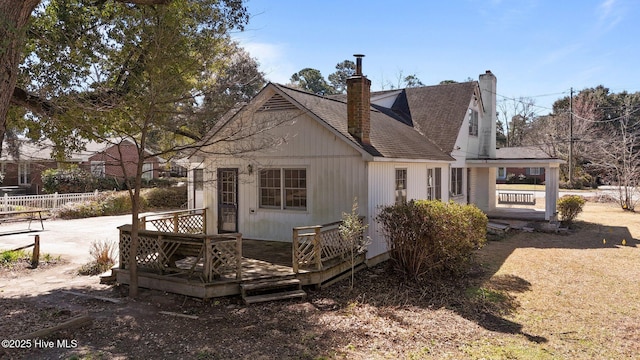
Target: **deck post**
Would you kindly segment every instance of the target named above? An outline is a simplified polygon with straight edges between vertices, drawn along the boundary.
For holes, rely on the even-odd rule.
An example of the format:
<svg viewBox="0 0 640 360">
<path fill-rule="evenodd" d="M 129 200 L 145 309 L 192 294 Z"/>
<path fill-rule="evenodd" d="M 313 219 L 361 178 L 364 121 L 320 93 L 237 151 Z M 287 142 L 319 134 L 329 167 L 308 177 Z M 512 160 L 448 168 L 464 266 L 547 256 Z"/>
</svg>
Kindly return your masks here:
<svg viewBox="0 0 640 360">
<path fill-rule="evenodd" d="M 317 269 L 320 270 L 322 269 L 322 264 L 321 260 L 322 254 L 322 244 L 320 238 L 321 227 L 319 226 L 314 229 L 315 233 L 314 238 L 314 254 L 316 266 Z"/>
<path fill-rule="evenodd" d="M 205 208 L 203 208 L 202 212 L 203 230 L 202 228 L 203 234 L 207 234 L 207 221 L 206 217 L 207 209 Z"/>
<path fill-rule="evenodd" d="M 174 231 L 172 232 L 179 233 L 179 218 L 178 213 L 175 213 L 173 216 L 173 223 Z"/>
<path fill-rule="evenodd" d="M 204 240 L 204 275 L 203 273 L 205 282 L 209 282 L 211 280 L 212 266 L 212 247 L 211 238 L 207 236 Z"/>
<path fill-rule="evenodd" d="M 298 229 L 294 228 L 293 229 L 292 250 L 292 264 L 293 272 L 297 274 L 299 271 L 298 256 L 297 256 L 299 245 L 298 233 Z"/>
<path fill-rule="evenodd" d="M 240 233 L 236 234 L 236 279 L 241 281 L 242 277 L 242 235 L 243 234 Z"/>
<path fill-rule="evenodd" d="M 139 224 L 139 228 L 142 230 L 146 230 L 146 216 L 144 216 L 140 218 Z"/>
<path fill-rule="evenodd" d="M 123 252 L 124 247 L 123 240 L 124 242 L 123 235 L 123 231 L 122 227 L 118 227 L 119 233 L 119 268 L 121 269 L 125 269 L 124 254 L 124 250 Z"/>
</svg>

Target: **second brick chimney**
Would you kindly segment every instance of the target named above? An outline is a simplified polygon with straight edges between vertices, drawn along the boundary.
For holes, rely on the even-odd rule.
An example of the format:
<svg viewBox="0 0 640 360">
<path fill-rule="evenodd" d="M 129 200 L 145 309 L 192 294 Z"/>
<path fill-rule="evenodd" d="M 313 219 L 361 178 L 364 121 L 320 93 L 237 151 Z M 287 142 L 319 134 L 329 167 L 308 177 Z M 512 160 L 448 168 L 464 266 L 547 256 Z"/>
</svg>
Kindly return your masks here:
<svg viewBox="0 0 640 360">
<path fill-rule="evenodd" d="M 362 74 L 362 59 L 365 55 L 356 54 L 356 70 L 355 74 L 347 79 L 347 109 L 348 131 L 351 135 L 358 139 L 361 143 L 370 145 L 370 90 L 371 82 L 367 77 Z"/>
</svg>

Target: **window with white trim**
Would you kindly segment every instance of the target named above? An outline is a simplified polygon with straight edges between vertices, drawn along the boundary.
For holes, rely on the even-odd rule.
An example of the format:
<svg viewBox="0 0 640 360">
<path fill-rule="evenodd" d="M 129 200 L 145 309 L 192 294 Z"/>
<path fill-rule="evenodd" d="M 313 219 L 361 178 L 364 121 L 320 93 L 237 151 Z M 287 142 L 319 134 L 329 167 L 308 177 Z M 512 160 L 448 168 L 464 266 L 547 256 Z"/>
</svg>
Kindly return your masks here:
<svg viewBox="0 0 640 360">
<path fill-rule="evenodd" d="M 458 196 L 463 194 L 462 189 L 463 191 L 463 168 L 451 168 L 450 189 L 452 197 L 453 196 Z"/>
<path fill-rule="evenodd" d="M 531 167 L 533 168 L 528 168 L 528 175 L 531 175 L 536 176 L 541 175 L 541 168 L 537 167 Z"/>
<path fill-rule="evenodd" d="M 153 178 L 153 169 L 154 171 L 153 163 L 151 162 L 146 162 L 148 163 L 143 163 L 142 172 L 142 179 L 147 180 L 152 180 Z"/>
<path fill-rule="evenodd" d="M 395 191 L 395 200 L 396 204 L 406 203 L 407 199 L 407 169 L 395 169 L 395 184 L 396 182 Z"/>
<path fill-rule="evenodd" d="M 504 167 L 498 167 L 497 172 L 497 178 L 500 179 L 506 179 L 506 168 Z"/>
<path fill-rule="evenodd" d="M 435 168 L 434 195 L 434 199 L 439 200 L 443 199 L 442 198 L 442 168 L 439 167 Z"/>
<path fill-rule="evenodd" d="M 204 188 L 204 169 L 193 169 L 193 174 L 194 190 L 203 190 Z"/>
<path fill-rule="evenodd" d="M 101 178 L 105 177 L 105 162 L 103 161 L 91 161 L 90 168 L 91 174 L 96 177 Z"/>
<path fill-rule="evenodd" d="M 262 169 L 259 173 L 259 207 L 265 209 L 298 210 L 307 210 L 307 188 L 306 169 L 298 168 L 280 168 L 278 169 Z"/>
<path fill-rule="evenodd" d="M 435 178 L 434 169 L 432 168 L 427 168 L 427 183 L 426 181 L 427 189 L 427 199 L 430 200 L 434 200 L 435 198 Z"/>
<path fill-rule="evenodd" d="M 478 135 L 478 111 L 471 109 L 468 110 L 469 116 L 469 135 L 476 136 Z"/>
<path fill-rule="evenodd" d="M 21 185 L 27 185 L 31 183 L 30 172 L 30 168 L 29 163 L 19 163 L 18 166 L 18 184 Z"/>
<path fill-rule="evenodd" d="M 441 170 L 443 169 L 439 168 L 427 168 L 427 200 L 441 200 L 442 196 L 441 195 L 441 175 L 442 177 Z"/>
</svg>

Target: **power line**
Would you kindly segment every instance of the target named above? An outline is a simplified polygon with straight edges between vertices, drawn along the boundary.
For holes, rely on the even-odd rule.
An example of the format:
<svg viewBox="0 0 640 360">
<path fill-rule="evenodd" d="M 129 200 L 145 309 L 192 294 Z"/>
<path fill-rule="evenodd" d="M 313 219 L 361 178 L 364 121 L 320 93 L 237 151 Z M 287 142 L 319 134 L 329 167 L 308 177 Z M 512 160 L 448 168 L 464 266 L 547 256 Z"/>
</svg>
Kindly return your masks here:
<svg viewBox="0 0 640 360">
<path fill-rule="evenodd" d="M 617 118 L 598 120 L 596 120 L 585 118 L 573 112 L 570 112 L 570 114 L 581 120 L 586 122 L 597 123 L 605 123 L 617 121 L 629 116 L 635 113 L 640 112 L 640 106 L 638 106 L 632 111 L 624 115 L 616 117 Z"/>
</svg>

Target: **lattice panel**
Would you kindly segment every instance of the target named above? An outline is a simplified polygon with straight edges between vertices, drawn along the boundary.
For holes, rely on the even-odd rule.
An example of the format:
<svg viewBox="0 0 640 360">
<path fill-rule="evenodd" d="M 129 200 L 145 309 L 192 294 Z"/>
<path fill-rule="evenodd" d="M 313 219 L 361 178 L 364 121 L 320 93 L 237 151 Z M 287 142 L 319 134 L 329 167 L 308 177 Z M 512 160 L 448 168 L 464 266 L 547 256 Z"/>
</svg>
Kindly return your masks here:
<svg viewBox="0 0 640 360">
<path fill-rule="evenodd" d="M 298 237 L 298 247 L 295 252 L 296 260 L 300 267 L 310 266 L 314 265 L 315 259 L 315 248 L 313 242 L 313 237 L 309 236 L 302 237 Z"/>
<path fill-rule="evenodd" d="M 202 234 L 204 227 L 204 218 L 202 214 L 195 214 L 191 215 L 183 215 L 178 217 L 178 231 L 175 231 L 174 226 L 174 218 L 170 217 L 148 220 L 158 231 L 165 232 L 174 232 L 186 234 Z"/>
<path fill-rule="evenodd" d="M 159 245 L 158 240 L 156 237 L 139 236 L 137 256 L 136 257 L 138 267 L 156 270 L 161 270 L 163 267 L 162 258 L 163 260 L 163 252 Z M 131 244 L 131 236 L 127 233 L 121 233 L 119 248 L 122 263 L 119 265 L 123 268 L 127 268 L 128 266 Z"/>
<path fill-rule="evenodd" d="M 350 253 L 350 246 L 349 242 L 343 239 L 339 232 L 338 228 L 333 229 L 321 232 L 320 236 L 320 240 L 322 245 L 322 261 L 324 261 L 335 258 L 339 257 L 343 257 Z"/>
<path fill-rule="evenodd" d="M 173 220 L 169 218 L 164 218 L 160 219 L 154 219 L 149 221 L 158 231 L 165 232 L 173 232 Z"/>
<path fill-rule="evenodd" d="M 204 227 L 204 219 L 201 213 L 194 215 L 180 216 L 178 226 L 179 227 L 178 231 L 179 233 L 198 234 L 202 234 Z"/>
<path fill-rule="evenodd" d="M 218 241 L 212 244 L 211 249 L 209 249 L 212 260 L 212 264 L 211 269 L 212 273 L 208 278 L 212 279 L 214 274 L 217 275 L 221 275 L 227 271 L 235 271 L 237 266 L 238 254 L 236 254 L 236 240 L 229 240 L 227 241 Z"/>
</svg>

